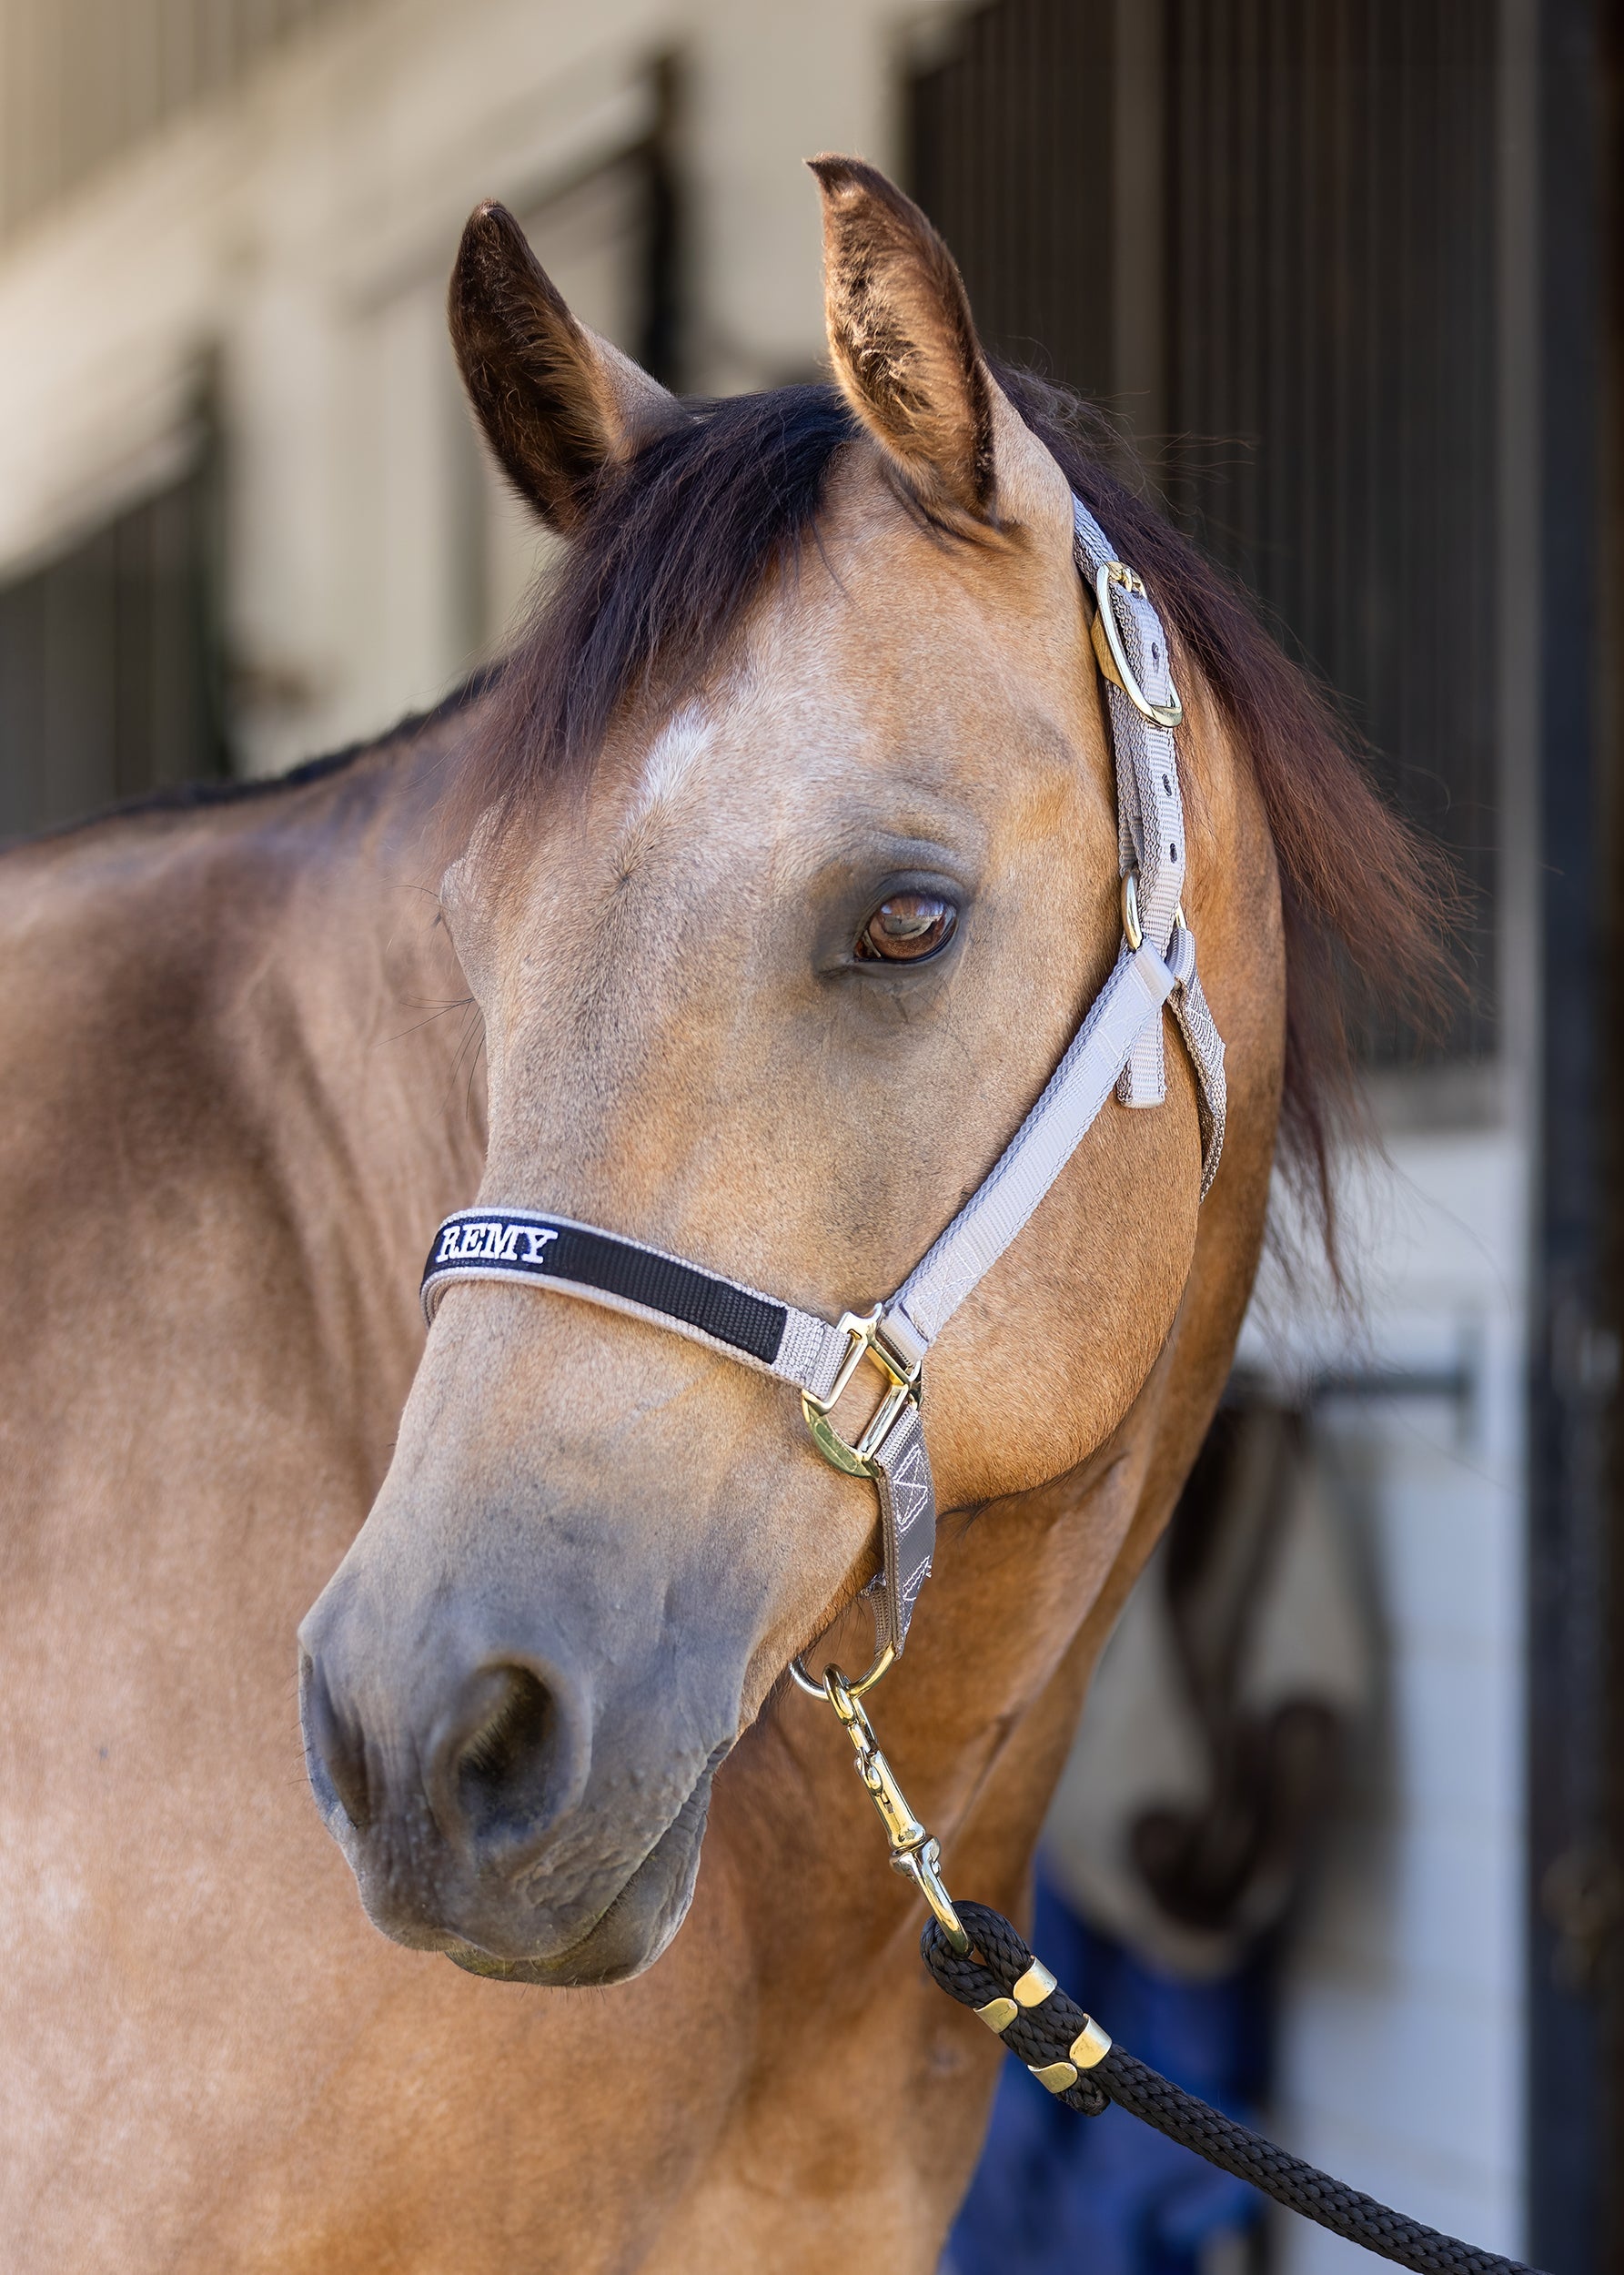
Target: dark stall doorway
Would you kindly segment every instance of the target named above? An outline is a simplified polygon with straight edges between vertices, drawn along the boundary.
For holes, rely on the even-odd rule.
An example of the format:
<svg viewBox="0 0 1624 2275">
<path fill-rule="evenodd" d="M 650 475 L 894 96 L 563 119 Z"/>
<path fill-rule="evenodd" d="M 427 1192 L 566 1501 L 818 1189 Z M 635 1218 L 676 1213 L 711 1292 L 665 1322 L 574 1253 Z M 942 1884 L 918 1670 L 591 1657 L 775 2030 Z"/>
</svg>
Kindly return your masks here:
<svg viewBox="0 0 1624 2275">
<path fill-rule="evenodd" d="M 191 470 L 0 590 L 0 840 L 53 827 L 125 798 L 226 772 L 215 625 L 215 487 L 207 456 Z"/>
<path fill-rule="evenodd" d="M 1390 796 L 1450 849 L 1472 900 L 1462 959 L 1470 987 L 1436 1057 L 1480 1059 L 1497 1046 L 1498 760 L 1496 739 L 1496 10 L 1478 0 L 1328 0 L 1311 7 L 1261 6 L 1252 0 L 1004 0 L 966 15 L 908 87 L 913 188 L 957 254 L 989 346 L 1115 405 L 1176 518 L 1261 598 L 1291 649 L 1335 690 Z M 1377 1060 L 1412 1057 L 1409 1037 L 1370 1036 Z"/>
</svg>

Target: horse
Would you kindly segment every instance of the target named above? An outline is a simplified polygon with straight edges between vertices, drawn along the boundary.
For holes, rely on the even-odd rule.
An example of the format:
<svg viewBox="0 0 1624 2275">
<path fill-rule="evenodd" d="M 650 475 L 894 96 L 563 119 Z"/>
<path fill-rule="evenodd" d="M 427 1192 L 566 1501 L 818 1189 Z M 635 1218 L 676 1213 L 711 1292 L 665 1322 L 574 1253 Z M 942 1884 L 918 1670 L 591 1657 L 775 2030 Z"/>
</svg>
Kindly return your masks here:
<svg viewBox="0 0 1624 2275">
<path fill-rule="evenodd" d="M 415 1283 L 432 1228 L 480 1193 L 614 1228 L 829 1316 L 894 1285 L 1000 1156 L 1121 947 L 1117 816 L 1087 593 L 1073 561 L 1074 493 L 1143 579 L 1173 639 L 1188 842 L 1183 907 L 1227 1054 L 1227 1142 L 1205 1201 L 1196 1086 L 1171 1027 L 1161 1106 L 1107 1105 L 1036 1214 L 933 1349 L 922 1418 L 943 1513 L 934 1575 L 873 1711 L 959 1892 L 1015 1909 L 1096 1653 L 1174 1502 L 1221 1393 L 1281 1173 L 1323 1204 L 1349 1086 L 1344 980 L 1426 995 L 1441 957 L 1427 854 L 1377 799 L 1326 708 L 1237 596 L 1113 467 L 1110 437 L 1055 390 L 988 360 L 954 263 L 919 209 L 862 163 L 819 160 L 832 380 L 719 402 L 681 403 L 575 320 L 499 206 L 474 213 L 452 273 L 450 326 L 473 410 L 506 476 L 563 543 L 553 581 L 500 664 L 424 720 L 275 782 L 156 797 L 4 855 L 5 1221 L 3 1924 L 4 2258 L 24 2271 L 762 2270 L 844 2255 L 932 2269 L 979 2149 L 999 2054 L 923 1972 L 918 1896 L 894 1876 L 838 1721 L 785 1680 L 792 1660 L 858 1665 L 877 1550 L 872 1492 L 820 1461 L 782 1386 L 634 1318 L 509 1284 L 451 1287 L 426 1339 Z M 855 1380 L 836 1410 L 849 1435 L 873 1400 Z"/>
</svg>

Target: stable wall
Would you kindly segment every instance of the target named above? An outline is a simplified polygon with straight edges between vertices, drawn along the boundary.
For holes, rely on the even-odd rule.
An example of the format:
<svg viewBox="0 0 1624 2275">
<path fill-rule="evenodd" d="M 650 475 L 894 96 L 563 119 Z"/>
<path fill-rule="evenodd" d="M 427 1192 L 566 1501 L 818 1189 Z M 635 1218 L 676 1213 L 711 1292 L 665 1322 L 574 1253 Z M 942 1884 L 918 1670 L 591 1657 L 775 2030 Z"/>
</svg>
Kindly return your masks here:
<svg viewBox="0 0 1624 2275">
<path fill-rule="evenodd" d="M 1275 2126 L 1281 2140 L 1325 2169 L 1442 2230 L 1512 2257 L 1523 2250 L 1524 1912 L 1523 1908 L 1526 1151 L 1504 1127 L 1397 1134 L 1350 1184 L 1346 1206 L 1365 1313 L 1352 1331 L 1328 1310 L 1249 1328 L 1251 1351 L 1300 1371 L 1410 1377 L 1393 1394 L 1321 1399 L 1313 1437 L 1350 1541 L 1377 1643 L 1377 1705 L 1353 1742 L 1347 1783 L 1291 1938 L 1282 1999 Z M 1281 2214 L 1275 2230 L 1282 2275 L 1354 2275 L 1367 2256 L 1307 2223 Z"/>
<path fill-rule="evenodd" d="M 0 577 L 19 572 L 184 464 L 208 417 L 225 449 L 229 725 L 241 764 L 261 772 L 371 732 L 453 684 L 501 630 L 481 598 L 482 505 L 443 331 L 443 288 L 460 228 L 475 201 L 491 194 L 538 217 L 651 132 L 658 58 L 680 51 L 683 74 L 676 133 L 688 200 L 690 383 L 721 390 L 807 374 L 822 352 L 818 204 L 800 158 L 830 146 L 891 159 L 891 59 L 902 8 L 846 0 L 812 11 L 715 1 L 604 0 L 590 12 L 534 0 L 381 0 L 346 11 L 287 46 L 240 86 L 132 151 L 20 233 L 0 260 Z M 566 217 L 563 268 L 586 267 L 591 314 L 613 316 L 612 246 L 576 258 Z M 506 607 L 519 578 L 499 560 L 489 588 Z"/>
</svg>

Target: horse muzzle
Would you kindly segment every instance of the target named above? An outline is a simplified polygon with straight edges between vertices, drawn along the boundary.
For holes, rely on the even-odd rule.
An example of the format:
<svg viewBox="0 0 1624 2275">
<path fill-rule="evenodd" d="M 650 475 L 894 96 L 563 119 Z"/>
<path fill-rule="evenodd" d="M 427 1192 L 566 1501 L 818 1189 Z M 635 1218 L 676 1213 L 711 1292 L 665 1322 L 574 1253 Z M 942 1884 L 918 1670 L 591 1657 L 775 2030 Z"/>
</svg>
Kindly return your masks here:
<svg viewBox="0 0 1624 2275">
<path fill-rule="evenodd" d="M 367 1914 L 382 1932 L 409 1947 L 440 1951 L 471 1972 L 536 1984 L 600 1984 L 633 1975 L 653 1962 L 677 1930 L 691 1899 L 713 1771 L 733 1735 L 655 1768 L 628 1757 L 557 1640 L 508 1616 L 481 1635 L 459 1621 L 439 1635 L 431 1614 L 411 1650 L 378 1650 L 358 1595 L 339 1575 L 301 1628 L 300 1707 L 308 1771 L 318 1808 L 354 1871 Z"/>
</svg>

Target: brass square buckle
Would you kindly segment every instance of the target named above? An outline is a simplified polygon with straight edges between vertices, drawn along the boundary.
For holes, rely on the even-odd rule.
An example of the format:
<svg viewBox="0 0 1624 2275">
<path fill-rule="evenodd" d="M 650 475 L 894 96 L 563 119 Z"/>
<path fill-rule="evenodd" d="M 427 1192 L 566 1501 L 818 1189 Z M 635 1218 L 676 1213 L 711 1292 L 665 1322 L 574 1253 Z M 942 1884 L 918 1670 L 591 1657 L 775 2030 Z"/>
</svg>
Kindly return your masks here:
<svg viewBox="0 0 1624 2275">
<path fill-rule="evenodd" d="M 832 1466 L 846 1475 L 873 1479 L 878 1474 L 875 1456 L 905 1402 L 921 1403 L 921 1365 L 908 1366 L 882 1340 L 883 1305 L 866 1315 L 844 1314 L 836 1325 L 849 1338 L 849 1346 L 827 1398 L 820 1399 L 804 1390 L 802 1395 L 803 1413 L 816 1449 Z M 856 1444 L 848 1443 L 834 1429 L 829 1418 L 863 1360 L 869 1360 L 886 1377 L 889 1387 Z"/>
</svg>

